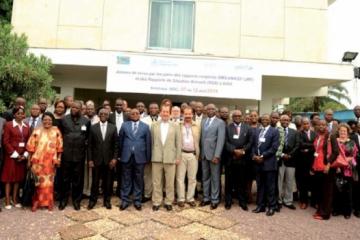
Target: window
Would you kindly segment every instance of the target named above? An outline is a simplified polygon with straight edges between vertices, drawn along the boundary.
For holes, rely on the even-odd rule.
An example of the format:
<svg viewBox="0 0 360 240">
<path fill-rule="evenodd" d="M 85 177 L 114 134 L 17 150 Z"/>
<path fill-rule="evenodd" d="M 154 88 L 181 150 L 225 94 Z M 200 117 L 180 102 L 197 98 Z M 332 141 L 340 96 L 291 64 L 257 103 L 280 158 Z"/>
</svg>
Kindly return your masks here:
<svg viewBox="0 0 360 240">
<path fill-rule="evenodd" d="M 150 27 L 149 42 L 148 44 L 149 48 L 170 49 L 182 49 L 193 50 L 194 9 L 194 0 L 151 0 L 150 4 Z"/>
</svg>

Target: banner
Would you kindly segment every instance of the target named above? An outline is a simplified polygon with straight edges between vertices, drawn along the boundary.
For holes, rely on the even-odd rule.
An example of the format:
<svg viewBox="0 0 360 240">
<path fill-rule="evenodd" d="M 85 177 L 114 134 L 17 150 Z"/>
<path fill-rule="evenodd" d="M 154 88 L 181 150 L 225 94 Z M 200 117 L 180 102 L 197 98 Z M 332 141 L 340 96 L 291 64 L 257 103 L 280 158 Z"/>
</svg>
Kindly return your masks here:
<svg viewBox="0 0 360 240">
<path fill-rule="evenodd" d="M 106 91 L 111 92 L 142 93 L 151 94 L 174 95 L 199 96 L 218 98 L 246 99 L 261 100 L 261 89 L 262 77 L 258 70 L 253 66 L 242 60 L 214 60 L 194 58 L 185 58 L 145 56 L 125 54 L 120 53 L 113 56 L 110 64 L 108 65 Z"/>
</svg>

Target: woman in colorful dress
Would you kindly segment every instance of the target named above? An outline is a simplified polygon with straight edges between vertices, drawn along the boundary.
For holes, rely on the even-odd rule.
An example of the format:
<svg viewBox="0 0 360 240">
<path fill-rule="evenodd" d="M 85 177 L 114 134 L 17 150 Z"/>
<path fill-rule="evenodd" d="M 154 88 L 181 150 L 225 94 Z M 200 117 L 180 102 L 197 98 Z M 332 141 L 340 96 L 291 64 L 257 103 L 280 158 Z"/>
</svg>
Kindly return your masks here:
<svg viewBox="0 0 360 240">
<path fill-rule="evenodd" d="M 23 121 L 25 117 L 25 112 L 24 107 L 20 106 L 13 109 L 14 120 L 6 123 L 4 127 L 3 139 L 4 153 L 4 164 L 1 176 L 1 180 L 5 185 L 5 209 L 11 209 L 12 207 L 10 201 L 10 194 L 12 189 L 12 200 L 14 206 L 20 208 L 22 204 L 18 203 L 18 199 L 19 184 L 24 181 L 25 177 L 26 167 L 26 161 L 28 156 L 28 152 L 26 152 L 26 143 L 28 139 L 30 134 L 30 130 L 28 126 Z"/>
<path fill-rule="evenodd" d="M 53 209 L 54 203 L 53 194 L 54 196 L 54 179 L 56 168 L 60 166 L 61 154 L 63 150 L 63 143 L 61 134 L 58 128 L 53 125 L 55 118 L 50 112 L 44 112 L 42 119 L 42 127 L 34 130 L 27 144 L 27 150 L 30 154 L 28 165 L 37 178 L 37 184 L 32 203 L 32 211 L 36 211 L 37 207 L 48 207 L 49 211 Z"/>
</svg>

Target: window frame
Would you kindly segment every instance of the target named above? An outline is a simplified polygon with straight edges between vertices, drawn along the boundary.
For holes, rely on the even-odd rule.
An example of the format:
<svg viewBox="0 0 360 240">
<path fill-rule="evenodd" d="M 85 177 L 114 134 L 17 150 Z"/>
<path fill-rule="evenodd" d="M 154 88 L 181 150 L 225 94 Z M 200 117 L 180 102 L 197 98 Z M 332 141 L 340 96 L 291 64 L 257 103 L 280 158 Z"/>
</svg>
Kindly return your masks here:
<svg viewBox="0 0 360 240">
<path fill-rule="evenodd" d="M 195 4 L 196 0 L 150 0 L 149 3 L 149 9 L 148 28 L 147 41 L 147 45 L 146 49 L 149 50 L 162 51 L 183 52 L 193 52 L 194 50 L 195 34 L 195 12 L 196 8 Z M 173 18 L 174 2 L 192 2 L 192 21 L 192 31 L 191 44 L 191 48 L 173 48 L 171 47 L 172 25 Z M 169 48 L 165 47 L 154 47 L 150 46 L 151 23 L 152 13 L 152 3 L 155 2 L 170 2 L 171 4 L 170 27 L 170 36 L 169 40 L 170 42 L 170 46 Z"/>
</svg>

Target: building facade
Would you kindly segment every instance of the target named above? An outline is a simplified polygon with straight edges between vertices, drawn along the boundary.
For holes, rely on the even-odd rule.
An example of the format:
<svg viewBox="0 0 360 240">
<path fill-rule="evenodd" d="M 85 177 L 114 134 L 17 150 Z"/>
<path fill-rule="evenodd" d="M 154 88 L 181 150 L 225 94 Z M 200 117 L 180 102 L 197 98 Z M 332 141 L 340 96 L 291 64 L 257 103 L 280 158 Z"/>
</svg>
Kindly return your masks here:
<svg viewBox="0 0 360 240">
<path fill-rule="evenodd" d="M 319 96 L 327 94 L 327 86 L 353 79 L 353 70 L 350 64 L 333 63 L 327 62 L 327 10 L 332 1 L 324 0 L 76 0 L 14 0 L 12 22 L 15 32 L 27 34 L 31 52 L 48 56 L 54 63 L 54 86 L 58 87 L 61 96 L 73 95 L 84 100 L 91 98 L 98 102 L 104 98 L 120 96 L 132 102 L 138 99 L 148 101 L 164 97 L 160 94 L 139 96 L 135 94 L 106 92 L 107 72 L 110 58 L 114 53 L 119 52 L 143 56 L 156 56 L 176 58 L 203 59 L 229 59 L 234 61 L 241 59 L 257 66 L 262 77 L 262 92 L 259 107 L 262 112 L 270 111 L 272 105 L 278 98 L 291 97 Z M 240 99 L 224 99 L 198 98 L 206 102 L 214 101 L 220 104 L 237 105 L 245 108 L 259 105 L 256 100 Z M 176 102 L 191 99 L 184 96 L 171 96 Z"/>
</svg>

